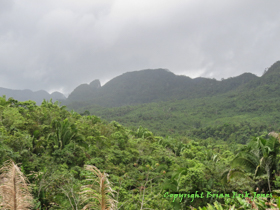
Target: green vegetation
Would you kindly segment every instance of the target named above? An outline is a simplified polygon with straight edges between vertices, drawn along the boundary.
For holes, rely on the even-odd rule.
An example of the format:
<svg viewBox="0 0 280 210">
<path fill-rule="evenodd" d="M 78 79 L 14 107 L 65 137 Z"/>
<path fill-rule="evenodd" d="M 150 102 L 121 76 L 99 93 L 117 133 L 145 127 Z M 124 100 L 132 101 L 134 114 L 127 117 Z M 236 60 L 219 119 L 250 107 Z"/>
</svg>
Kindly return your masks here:
<svg viewBox="0 0 280 210">
<path fill-rule="evenodd" d="M 276 62 L 261 78 L 247 73 L 235 78 L 219 81 L 201 78 L 192 79 L 175 75 L 165 70 L 137 72 L 140 82 L 135 81 L 134 73 L 125 74 L 113 80 L 102 88 L 97 80 L 88 85 L 82 85 L 73 92 L 68 109 L 74 108 L 77 112 L 67 110 L 65 106 L 45 100 L 38 107 L 34 101 L 20 102 L 12 98 L 0 97 L 0 209 L 70 209 L 74 210 L 89 209 L 116 209 L 120 210 L 141 209 L 175 210 L 188 209 L 196 210 L 213 209 L 275 209 L 280 207 L 280 142 L 279 138 L 280 106 L 279 93 L 280 62 Z M 182 87 L 195 92 L 182 92 Z M 132 95 L 142 88 L 140 95 Z M 89 100 L 82 100 L 85 95 Z"/>
<path fill-rule="evenodd" d="M 224 125 L 220 128 L 209 130 L 207 138 L 193 138 L 189 136 L 165 137 L 156 136 L 146 128 L 140 127 L 134 131 L 124 127 L 115 121 L 108 123 L 95 116 L 86 114 L 82 116 L 55 103 L 44 101 L 41 106 L 36 106 L 35 101 L 19 102 L 11 98 L 0 97 L 0 164 L 5 169 L 0 172 L 0 200 L 3 209 L 19 209 L 7 207 L 3 201 L 7 195 L 3 192 L 9 180 L 13 180 L 12 176 L 17 176 L 30 183 L 28 187 L 18 187 L 25 190 L 25 194 L 33 198 L 24 209 L 141 209 L 231 209 L 238 208 L 248 209 L 256 206 L 261 209 L 277 206 L 278 199 L 277 195 L 280 184 L 279 171 L 279 140 L 265 134 L 251 139 L 246 145 L 238 144 L 232 136 L 231 141 L 225 141 L 214 138 L 217 130 L 219 136 L 223 130 L 225 134 L 237 131 L 249 124 L 236 128 Z M 193 197 L 175 198 L 173 194 L 194 194 L 204 192 L 204 198 Z M 247 194 L 251 197 L 233 196 L 234 192 Z M 10 174 L 17 169 L 18 176 Z M 226 128 L 234 129 L 228 132 Z M 193 131 L 200 133 L 200 129 Z M 209 192 L 213 196 L 206 196 Z M 226 193 L 230 196 L 225 198 Z"/>
<path fill-rule="evenodd" d="M 280 117 L 280 83 L 278 82 L 280 78 L 280 60 L 269 68 L 262 77 L 258 77 L 249 73 L 242 74 L 240 76 L 219 81 L 212 79 L 200 78 L 192 79 L 182 76 L 177 76 L 172 73 L 162 69 L 133 72 L 127 73 L 113 79 L 103 86 L 90 91 L 75 90 L 64 103 L 67 104 L 68 109 L 72 109 L 79 113 L 87 115 L 92 114 L 100 117 L 109 121 L 114 120 L 135 131 L 140 126 L 146 127 L 156 135 L 165 136 L 185 136 L 203 138 L 211 137 L 226 141 L 244 143 L 249 139 L 251 135 L 260 135 L 264 131 L 270 131 L 279 129 Z M 75 100 L 75 94 L 80 100 Z M 89 87 L 94 88 L 89 85 L 84 85 Z"/>
<path fill-rule="evenodd" d="M 166 136 L 185 136 L 203 138 L 214 137 L 212 138 L 230 141 L 236 141 L 240 143 L 244 143 L 249 139 L 251 135 L 259 135 L 264 131 L 268 131 L 277 130 L 280 120 L 280 98 L 264 99 L 258 97 L 251 99 L 243 99 L 242 95 L 234 97 L 226 95 L 197 99 L 171 101 L 145 104 L 134 106 L 130 106 L 110 108 L 104 108 L 95 106 L 86 110 L 91 113 L 109 121 L 115 120 L 119 122 L 133 130 L 135 130 L 140 126 L 148 128 L 157 135 Z M 83 114 L 85 108 L 75 110 Z"/>
<path fill-rule="evenodd" d="M 153 70 L 145 70 L 126 73 L 111 80 L 102 87 L 95 85 L 89 84 L 82 84 L 75 89 L 63 103 L 69 105 L 73 108 L 79 108 L 82 106 L 87 106 L 98 105 L 104 107 L 116 107 L 128 105 L 134 105 L 146 103 L 165 101 L 198 98 L 220 95 L 237 89 L 252 81 L 258 79 L 258 77 L 249 73 L 245 73 L 237 77 L 227 79 L 222 81 L 218 81 L 214 79 L 200 78 L 192 79 L 185 76 L 179 76 L 163 69 L 157 69 Z"/>
</svg>

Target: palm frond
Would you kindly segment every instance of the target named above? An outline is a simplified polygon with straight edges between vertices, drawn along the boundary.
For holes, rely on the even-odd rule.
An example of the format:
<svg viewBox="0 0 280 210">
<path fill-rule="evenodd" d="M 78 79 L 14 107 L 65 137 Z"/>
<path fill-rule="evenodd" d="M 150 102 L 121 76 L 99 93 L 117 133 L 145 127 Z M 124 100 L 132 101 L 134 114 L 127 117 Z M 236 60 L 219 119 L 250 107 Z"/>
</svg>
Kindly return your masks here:
<svg viewBox="0 0 280 210">
<path fill-rule="evenodd" d="M 259 160 L 257 156 L 256 155 L 251 153 L 252 154 L 247 153 L 243 153 L 234 158 L 234 159 L 231 164 L 232 167 L 243 167 L 241 168 L 251 173 L 255 173 L 254 172 L 256 168 L 259 164 Z"/>
<path fill-rule="evenodd" d="M 16 210 L 26 210 L 32 208 L 33 198 L 29 190 L 29 187 L 27 183 L 28 181 L 24 175 L 13 161 L 10 160 L 5 162 L 3 166 L 0 170 L 0 197 L 2 197 L 2 202 L 0 205 L 2 207 L 5 209 Z"/>
</svg>

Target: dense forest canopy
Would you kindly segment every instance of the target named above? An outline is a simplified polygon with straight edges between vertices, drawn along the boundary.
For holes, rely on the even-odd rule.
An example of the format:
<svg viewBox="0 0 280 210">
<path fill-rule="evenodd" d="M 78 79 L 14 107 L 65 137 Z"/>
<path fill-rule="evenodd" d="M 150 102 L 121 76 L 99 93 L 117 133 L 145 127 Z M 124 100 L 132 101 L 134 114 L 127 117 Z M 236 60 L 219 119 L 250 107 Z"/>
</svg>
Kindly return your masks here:
<svg viewBox="0 0 280 210">
<path fill-rule="evenodd" d="M 44 101 L 39 107 L 33 101 L 19 102 L 11 98 L 0 97 L 0 128 L 1 132 L 0 143 L 0 165 L 7 168 L 0 173 L 5 177 L 10 177 L 8 172 L 19 167 L 26 180 L 32 199 L 32 209 L 81 209 L 85 207 L 92 209 L 102 209 L 100 199 L 107 198 L 107 205 L 119 209 L 186 209 L 197 208 L 212 209 L 216 206 L 223 209 L 236 208 L 247 209 L 257 205 L 260 210 L 276 205 L 279 182 L 279 141 L 275 132 L 274 137 L 265 133 L 260 136 L 251 137 L 246 145 L 239 144 L 233 140 L 228 142 L 208 136 L 199 138 L 191 138 L 187 136 L 174 137 L 168 136 L 162 137 L 156 136 L 146 128 L 139 127 L 135 130 L 131 130 L 114 121 L 108 123 L 93 115 L 83 116 L 73 111 L 69 112 L 65 107 L 53 102 Z M 97 186 L 99 182 L 88 181 L 88 176 L 93 180 L 107 180 L 104 184 L 104 188 L 112 190 L 99 191 Z M 0 176 L 0 194 L 4 200 L 3 193 L 5 182 Z M 251 197 L 234 196 L 234 193 L 244 194 Z M 204 197 L 193 197 L 198 193 L 204 193 Z M 179 195 L 185 195 L 183 199 L 179 199 Z M 5 202 L 1 204 L 5 210 Z M 230 195 L 225 199 L 223 195 Z"/>
</svg>

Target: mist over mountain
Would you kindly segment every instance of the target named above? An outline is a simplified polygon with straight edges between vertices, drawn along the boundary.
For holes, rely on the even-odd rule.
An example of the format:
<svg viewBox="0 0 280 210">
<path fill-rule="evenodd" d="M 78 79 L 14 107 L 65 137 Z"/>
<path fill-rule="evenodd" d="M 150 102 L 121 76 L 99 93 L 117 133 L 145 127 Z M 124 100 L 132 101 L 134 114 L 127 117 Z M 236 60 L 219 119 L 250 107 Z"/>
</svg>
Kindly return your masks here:
<svg viewBox="0 0 280 210">
<path fill-rule="evenodd" d="M 151 69 L 129 72 L 123 74 L 114 78 L 102 86 L 97 78 L 89 84 L 81 84 L 73 90 L 67 98 L 61 93 L 57 92 L 50 94 L 43 90 L 33 92 L 30 90 L 13 90 L 5 88 L 0 88 L 0 95 L 6 95 L 7 98 L 12 97 L 17 100 L 21 101 L 32 100 L 39 104 L 45 99 L 50 101 L 51 97 L 54 101 L 58 100 L 71 108 L 75 108 L 96 105 L 106 107 L 116 107 L 163 101 L 188 99 L 208 97 L 223 94 L 237 95 L 242 98 L 251 97 L 257 93 L 262 95 L 262 97 L 267 97 L 280 96 L 280 83 L 278 82 L 280 78 L 280 60 L 267 69 L 261 77 L 259 77 L 251 73 L 244 73 L 238 76 L 219 81 L 214 79 L 199 77 L 193 79 L 189 77 L 180 75 L 176 75 L 168 70 L 164 69 Z"/>
<path fill-rule="evenodd" d="M 50 100 L 51 99 L 54 101 L 60 100 L 65 100 L 66 98 L 62 93 L 58 92 L 54 92 L 51 94 L 44 90 L 35 91 L 35 92 L 32 91 L 27 89 L 25 90 L 14 90 L 0 87 L 0 96 L 6 95 L 6 97 L 7 99 L 11 97 L 19 101 L 26 101 L 30 100 L 35 101 L 37 105 L 41 104 L 44 99 L 46 100 Z"/>
</svg>

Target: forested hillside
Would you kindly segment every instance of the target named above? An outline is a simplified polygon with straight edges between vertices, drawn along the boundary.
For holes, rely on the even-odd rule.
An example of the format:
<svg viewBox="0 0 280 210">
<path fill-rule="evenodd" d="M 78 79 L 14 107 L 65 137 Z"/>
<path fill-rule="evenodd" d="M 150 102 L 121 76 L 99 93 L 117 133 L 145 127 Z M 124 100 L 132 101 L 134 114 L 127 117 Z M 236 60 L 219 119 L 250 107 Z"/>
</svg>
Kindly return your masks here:
<svg viewBox="0 0 280 210">
<path fill-rule="evenodd" d="M 133 129 L 143 126 L 148 128 L 157 135 L 168 136 L 185 135 L 192 137 L 212 137 L 227 141 L 234 140 L 241 143 L 246 143 L 247 139 L 253 134 L 259 134 L 264 131 L 273 130 L 277 130 L 280 125 L 280 98 L 280 88 L 279 84 L 280 76 L 280 62 L 278 61 L 267 70 L 262 77 L 257 77 L 249 73 L 246 73 L 237 77 L 219 81 L 202 78 L 192 79 L 185 77 L 176 76 L 172 73 L 164 70 L 159 70 L 158 81 L 154 78 L 154 86 L 160 84 L 160 74 L 169 75 L 165 78 L 174 78 L 174 86 L 179 86 L 179 80 L 189 81 L 181 84 L 189 84 L 189 87 L 182 88 L 185 92 L 180 92 L 177 98 L 175 89 L 170 87 L 170 89 L 175 91 L 168 96 L 168 88 L 162 86 L 161 93 L 158 89 L 154 92 L 158 99 L 162 97 L 161 101 L 145 103 L 139 102 L 143 99 L 141 90 L 146 88 L 153 90 L 149 85 L 153 84 L 151 74 L 157 71 L 144 71 L 128 73 L 116 78 L 109 82 L 107 88 L 119 90 L 117 84 L 122 85 L 127 84 L 124 79 L 121 83 L 116 83 L 115 80 L 119 82 L 130 75 L 131 82 L 129 87 L 121 95 L 116 92 L 110 96 L 103 93 L 103 100 L 113 101 L 117 98 L 124 103 L 132 97 L 139 98 L 138 104 L 110 108 L 98 105 L 98 98 L 94 98 L 94 101 L 84 100 L 77 101 L 67 105 L 68 109 L 73 109 L 82 114 L 93 114 L 110 121 L 115 120 Z M 150 78 L 142 88 L 138 87 L 137 77 L 133 79 L 132 75 L 149 75 Z M 135 90 L 133 95 L 126 91 L 133 91 L 133 83 L 138 88 L 139 92 Z M 213 128 L 220 132 L 212 132 Z M 162 85 L 167 83 L 162 81 Z M 165 98 L 162 96 L 166 94 Z"/>
<path fill-rule="evenodd" d="M 3 209 L 7 208 L 7 202 L 13 202 L 12 198 L 6 195 L 7 189 L 22 190 L 16 184 L 11 188 L 7 188 L 7 180 L 12 180 L 10 170 L 20 170 L 26 178 L 26 183 L 30 183 L 28 189 L 31 196 L 26 202 L 30 202 L 32 209 L 81 209 L 86 206 L 90 209 L 101 209 L 102 200 L 108 200 L 107 207 L 115 205 L 114 209 L 202 209 L 214 209 L 214 205 L 222 209 L 249 209 L 257 205 L 260 210 L 276 206 L 279 183 L 279 143 L 278 139 L 265 133 L 258 137 L 251 137 L 246 147 L 233 141 L 229 143 L 212 138 L 193 139 L 185 136 L 175 138 L 155 136 L 151 131 L 141 127 L 133 131 L 114 121 L 107 123 L 95 116 L 82 116 L 75 112 L 70 112 L 56 103 L 44 101 L 41 106 L 36 106 L 33 101 L 21 102 L 0 97 L 0 167 L 0 195 Z M 100 180 L 105 177 L 108 173 L 108 181 L 102 182 L 109 192 L 99 191 L 93 180 Z M 234 196 L 233 191 L 250 195 L 249 198 Z M 225 199 L 222 195 L 227 194 L 231 197 Z M 187 197 L 179 198 L 179 192 Z M 206 196 L 194 197 L 198 193 Z M 211 198 L 210 193 L 219 195 Z M 250 159 L 255 164 L 247 164 Z M 87 180 L 89 176 L 92 180 Z"/>
<path fill-rule="evenodd" d="M 89 85 L 85 84 L 78 87 L 70 98 L 77 100 L 67 107 L 46 100 L 39 106 L 33 101 L 20 102 L 12 98 L 0 97 L 0 209 L 9 209 L 11 205 L 18 210 L 21 202 L 28 209 L 105 209 L 105 207 L 113 209 L 193 209 L 276 209 L 279 202 L 280 173 L 279 169 L 280 145 L 278 136 L 280 119 L 279 83 L 280 66 L 278 61 L 260 78 L 248 73 L 222 81 L 202 78 L 192 79 L 175 75 L 165 70 L 151 70 L 129 73 L 116 78 L 103 87 L 97 79 Z M 111 108 L 83 100 L 85 95 L 89 98 L 94 95 L 105 103 L 119 105 L 132 102 L 132 105 Z M 180 92 L 180 85 L 190 90 L 195 87 L 194 92 Z M 149 91 L 136 96 L 131 94 L 143 89 Z M 154 102 L 146 97 L 150 95 L 157 97 Z M 167 83 L 171 77 L 178 84 Z M 139 82 L 133 78 L 137 73 Z M 167 95 L 171 97 L 167 100 L 162 99 Z M 112 95 L 105 95 L 113 90 Z M 105 94 L 100 98 L 100 91 Z M 74 107 L 76 111 L 68 111 Z M 131 88 L 134 83 L 136 88 Z M 12 180 L 23 180 L 18 182 Z M 142 86 L 143 81 L 147 82 Z"/>
<path fill-rule="evenodd" d="M 115 78 L 114 78 L 101 87 L 98 80 L 93 81 L 91 84 L 82 84 L 75 89 L 63 103 L 74 108 L 79 108 L 81 104 L 88 105 L 99 105 L 105 107 L 116 107 L 128 105 L 134 105 L 154 102 L 176 100 L 198 98 L 213 96 L 228 92 L 237 88 L 259 77 L 249 73 L 245 73 L 237 77 L 227 79 L 222 81 L 218 81 L 214 79 L 202 78 L 198 78 L 192 79 L 188 77 L 176 75 L 164 69 L 156 69 L 154 70 L 144 70 L 126 73 Z M 92 83 L 99 83 L 99 86 L 93 86 Z"/>
<path fill-rule="evenodd" d="M 113 108 L 106 108 L 95 106 L 75 110 L 85 114 L 91 113 L 108 120 L 108 121 L 115 120 L 133 129 L 135 129 L 141 125 L 148 128 L 158 135 L 169 135 L 173 136 L 180 135 L 190 135 L 197 134 L 206 136 L 210 135 L 206 130 L 210 127 L 223 130 L 227 127 L 227 131 L 220 133 L 211 134 L 211 137 L 219 138 L 227 141 L 229 136 L 232 135 L 232 139 L 239 142 L 244 142 L 252 133 L 278 129 L 280 121 L 280 99 L 276 97 L 270 99 L 266 99 L 257 96 L 247 97 L 243 95 L 225 95 L 223 96 L 211 97 L 198 99 L 186 100 L 180 100 L 164 102 L 144 104 L 136 106 L 128 106 Z M 89 112 L 84 112 L 86 108 Z"/>
</svg>

